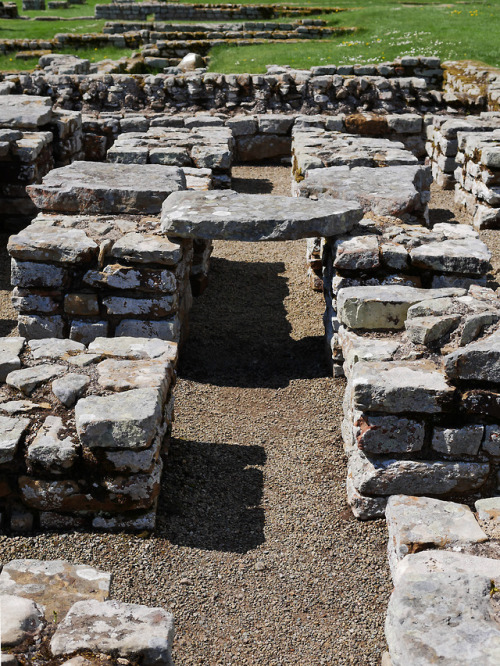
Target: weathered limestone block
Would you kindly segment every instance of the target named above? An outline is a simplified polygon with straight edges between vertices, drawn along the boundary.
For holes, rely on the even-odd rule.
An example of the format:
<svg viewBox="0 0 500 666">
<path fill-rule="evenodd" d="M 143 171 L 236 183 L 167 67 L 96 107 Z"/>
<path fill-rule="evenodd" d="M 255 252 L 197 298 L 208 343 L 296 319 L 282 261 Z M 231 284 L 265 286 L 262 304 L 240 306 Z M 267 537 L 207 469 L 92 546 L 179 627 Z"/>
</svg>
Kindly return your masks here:
<svg viewBox="0 0 500 666">
<path fill-rule="evenodd" d="M 337 309 L 340 322 L 353 329 L 389 329 L 396 330 L 404 328 L 408 310 L 411 306 L 426 299 L 439 298 L 466 294 L 465 290 L 455 289 L 421 289 L 405 286 L 390 285 L 386 286 L 376 286 L 350 287 L 340 290 L 337 297 Z"/>
<path fill-rule="evenodd" d="M 8 594 L 2 594 L 0 597 L 0 613 L 2 644 L 3 647 L 10 647 L 18 645 L 28 638 L 33 636 L 41 626 L 43 621 L 43 612 L 41 608 L 31 600 L 19 596 Z"/>
<path fill-rule="evenodd" d="M 468 666 L 474 663 L 493 666 L 500 660 L 500 635 L 497 602 L 491 595 L 491 578 L 467 573 L 439 573 L 423 574 L 409 571 L 400 580 L 391 597 L 389 604 L 385 631 L 393 666 L 402 666 L 413 663 L 425 664 L 435 662 L 457 666 Z"/>
<path fill-rule="evenodd" d="M 430 170 L 426 167 L 409 165 L 395 166 L 383 168 L 359 167 L 350 168 L 346 166 L 342 166 L 308 170 L 304 179 L 293 187 L 299 196 L 323 198 L 345 199 L 359 202 L 365 213 L 370 211 L 377 215 L 400 217 L 408 213 L 423 215 L 427 205 L 427 198 L 421 194 L 429 189 L 431 178 Z"/>
<path fill-rule="evenodd" d="M 362 495 L 385 496 L 398 494 L 419 495 L 442 495 L 466 493 L 480 488 L 486 480 L 491 466 L 486 463 L 380 459 L 369 457 L 361 451 L 354 449 L 349 454 L 349 461 L 355 487 Z"/>
<path fill-rule="evenodd" d="M 335 258 L 333 262 L 334 267 L 340 270 L 346 270 L 359 271 L 369 269 L 375 269 L 380 265 L 378 240 L 376 236 L 372 235 L 355 236 L 344 239 L 340 239 L 335 242 Z"/>
<path fill-rule="evenodd" d="M 468 345 L 447 355 L 445 359 L 445 365 L 447 376 L 453 379 L 464 381 L 483 381 L 497 384 L 500 383 L 500 330 L 497 330 L 491 335 L 479 341 Z"/>
<path fill-rule="evenodd" d="M 77 431 L 82 444 L 89 447 L 140 449 L 148 447 L 151 443 L 161 418 L 161 407 L 159 391 L 154 388 L 141 388 L 120 393 L 119 395 L 99 396 L 92 396 L 79 400 L 75 409 L 75 415 Z"/>
<path fill-rule="evenodd" d="M 253 241 L 266 240 L 292 240 L 305 237 L 324 236 L 333 236 L 345 233 L 362 218 L 362 212 L 357 203 L 332 201 L 315 202 L 310 200 L 279 196 L 239 194 L 231 190 L 222 192 L 192 192 L 174 193 L 165 201 L 162 211 L 162 228 L 164 232 L 175 236 L 197 238 Z"/>
<path fill-rule="evenodd" d="M 354 417 L 353 430 L 356 446 L 365 452 L 375 454 L 408 453 L 421 450 L 424 444 L 425 428 L 424 423 L 411 419 L 395 416 L 375 415 L 363 413 L 356 413 Z"/>
<path fill-rule="evenodd" d="M 176 362 L 178 352 L 176 343 L 153 338 L 146 338 L 121 336 L 114 338 L 97 338 L 88 345 L 88 352 L 114 358 L 118 357 L 132 359 L 163 359 L 166 361 Z"/>
<path fill-rule="evenodd" d="M 45 226 L 30 225 L 17 235 L 11 236 L 8 245 L 9 254 L 17 260 L 26 261 L 55 262 L 65 264 L 78 264 L 87 262 L 98 255 L 98 245 L 88 237 L 86 233 L 80 229 L 65 228 Z M 62 276 L 62 267 L 55 273 Z M 51 273 L 58 267 L 50 266 Z M 45 268 L 41 269 L 45 274 Z"/>
<path fill-rule="evenodd" d="M 406 556 L 419 550 L 432 547 L 441 548 L 474 544 L 487 541 L 488 537 L 480 527 L 469 507 L 461 504 L 423 497 L 414 497 L 403 495 L 394 495 L 388 499 L 386 511 L 386 518 L 389 535 L 388 548 L 389 564 L 394 571 L 398 562 Z"/>
<path fill-rule="evenodd" d="M 51 651 L 55 657 L 69 655 L 78 650 L 90 650 L 97 653 L 111 654 L 147 665 L 155 664 L 168 666 L 171 662 L 171 650 L 174 633 L 173 616 L 161 608 L 149 608 L 144 606 L 113 601 L 100 602 L 96 600 L 76 602 L 58 627 L 51 641 Z"/>
<path fill-rule="evenodd" d="M 35 468 L 41 469 L 52 473 L 58 475 L 62 474 L 73 466 L 77 458 L 79 444 L 70 436 L 64 437 L 65 429 L 62 418 L 54 416 L 48 416 L 38 431 L 34 439 L 28 448 L 27 457 L 30 464 Z"/>
<path fill-rule="evenodd" d="M 434 428 L 432 443 L 432 447 L 435 451 L 452 456 L 475 456 L 478 452 L 483 439 L 484 429 L 484 425 L 467 425 L 460 428 L 444 428 L 438 427 Z"/>
<path fill-rule="evenodd" d="M 101 601 L 108 600 L 111 578 L 110 574 L 96 569 L 87 565 L 75 565 L 63 560 L 55 560 L 49 561 L 30 559 L 18 559 L 9 562 L 3 566 L 0 576 L 0 594 L 14 595 L 32 600 L 44 609 L 45 619 L 51 623 L 54 619 L 54 612 L 57 612 L 58 622 L 62 620 L 72 605 L 78 601 L 92 598 Z"/>
<path fill-rule="evenodd" d="M 437 243 L 430 243 L 411 250 L 410 254 L 412 263 L 416 266 L 446 273 L 450 272 L 468 275 L 484 275 L 490 268 L 491 253 L 481 240 L 472 238 L 462 240 L 458 239 L 442 241 Z"/>
<path fill-rule="evenodd" d="M 24 345 L 25 339 L 21 337 L 14 337 L 10 338 L 0 338 L 0 382 L 3 382 L 7 376 L 11 371 L 19 369 L 21 365 L 19 357 Z"/>
<path fill-rule="evenodd" d="M 444 550 L 425 550 L 417 553 L 407 555 L 397 563 L 395 568 L 391 572 L 394 584 L 404 583 L 406 576 L 411 573 L 423 574 L 438 573 L 451 573 L 470 574 L 486 576 L 492 579 L 500 578 L 500 560 L 487 557 L 481 557 L 459 552 Z"/>
<path fill-rule="evenodd" d="M 6 379 L 6 384 L 16 388 L 28 396 L 41 384 L 48 381 L 61 374 L 66 371 L 66 366 L 58 364 L 51 365 L 49 364 L 44 364 L 36 366 L 25 368 L 11 372 Z"/>
<path fill-rule="evenodd" d="M 0 415 L 0 464 L 6 464 L 13 460 L 24 432 L 26 431 L 30 424 L 30 420 L 28 418 L 13 416 L 4 416 Z"/>
<path fill-rule="evenodd" d="M 169 266 L 177 264 L 182 258 L 182 248 L 179 243 L 157 235 L 149 234 L 141 234 L 132 232 L 126 234 L 115 242 L 109 252 L 110 256 L 117 259 L 121 259 L 142 264 L 145 263 L 157 263 Z"/>
<path fill-rule="evenodd" d="M 77 162 L 65 167 L 53 170 L 44 178 L 42 184 L 30 186 L 29 193 L 36 206 L 43 211 L 71 213 L 102 214 L 117 213 L 140 214 L 156 214 L 160 212 L 163 201 L 172 192 L 185 189 L 186 183 L 184 173 L 179 168 L 160 165 L 135 165 Z"/>
<path fill-rule="evenodd" d="M 346 493 L 348 503 L 355 517 L 361 520 L 367 520 L 384 517 L 387 501 L 387 497 L 373 497 L 361 495 L 357 490 L 354 484 L 350 470 L 348 469 L 346 484 Z"/>
<path fill-rule="evenodd" d="M 51 97 L 41 97 L 34 95 L 24 95 L 0 95 L 0 128 L 15 129 L 34 129 L 49 124 L 52 118 L 52 109 L 53 103 Z"/>
<path fill-rule="evenodd" d="M 410 339 L 414 344 L 427 345 L 437 341 L 445 335 L 456 325 L 460 322 L 460 317 L 451 315 L 444 316 L 410 317 L 405 321 L 405 328 Z M 407 314 L 411 315 L 410 314 L 411 307 Z M 446 299 L 437 299 L 441 301 Z"/>
</svg>

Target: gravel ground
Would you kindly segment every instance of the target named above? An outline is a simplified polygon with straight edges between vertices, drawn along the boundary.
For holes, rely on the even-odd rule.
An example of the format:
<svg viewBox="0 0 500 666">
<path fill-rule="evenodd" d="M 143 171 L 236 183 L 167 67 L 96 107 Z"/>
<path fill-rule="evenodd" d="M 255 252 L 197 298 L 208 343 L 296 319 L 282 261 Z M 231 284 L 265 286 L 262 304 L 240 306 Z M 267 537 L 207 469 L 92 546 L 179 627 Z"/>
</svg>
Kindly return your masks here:
<svg viewBox="0 0 500 666">
<path fill-rule="evenodd" d="M 345 464 L 340 435 L 341 405 L 345 382 L 330 378 L 323 354 L 322 296 L 308 289 L 305 266 L 305 241 L 278 243 L 215 243 L 209 287 L 192 309 L 190 336 L 183 350 L 176 393 L 176 421 L 160 498 L 158 528 L 154 536 L 74 534 L 0 538 L 0 562 L 16 557 L 61 558 L 92 564 L 113 573 L 112 598 L 166 607 L 174 613 L 177 628 L 174 655 L 176 665 L 222 665 L 335 664 L 378 665 L 384 646 L 383 624 L 391 587 L 386 557 L 385 521 L 362 523 L 353 518 L 345 502 Z M 234 169 L 234 187 L 240 190 L 289 193 L 289 169 L 244 167 Z M 438 193 L 433 198 L 433 219 L 450 219 L 450 193 Z M 3 331 L 10 332 L 13 316 L 6 298 L 7 284 L 0 284 Z M 486 233 L 498 258 L 498 231 Z"/>
</svg>

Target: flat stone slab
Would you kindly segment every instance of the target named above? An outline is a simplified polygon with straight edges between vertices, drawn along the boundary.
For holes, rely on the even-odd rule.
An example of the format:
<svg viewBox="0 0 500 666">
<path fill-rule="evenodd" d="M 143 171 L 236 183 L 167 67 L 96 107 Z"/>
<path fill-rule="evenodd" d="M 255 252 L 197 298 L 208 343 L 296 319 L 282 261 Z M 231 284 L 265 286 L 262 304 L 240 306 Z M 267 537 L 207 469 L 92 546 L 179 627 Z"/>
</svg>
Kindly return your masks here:
<svg viewBox="0 0 500 666">
<path fill-rule="evenodd" d="M 17 129 L 35 129 L 50 122 L 52 118 L 52 109 L 53 103 L 50 97 L 41 97 L 33 95 L 0 95 L 0 128 Z"/>
<path fill-rule="evenodd" d="M 425 497 L 417 497 L 402 495 L 393 495 L 389 500 L 386 509 L 386 518 L 389 535 L 388 547 L 389 563 L 393 571 L 398 563 L 407 555 L 422 549 L 433 547 L 440 548 L 456 546 L 463 546 L 483 542 L 488 540 L 486 533 L 481 529 L 472 512 L 466 505 Z"/>
<path fill-rule="evenodd" d="M 280 241 L 319 236 L 327 237 L 342 234 L 351 229 L 364 216 L 361 208 L 356 202 L 329 200 L 319 202 L 292 197 L 261 195 L 240 194 L 231 190 L 203 192 L 190 191 L 173 193 L 165 202 L 162 209 L 162 230 L 169 235 L 190 238 L 233 240 L 240 241 Z"/>
<path fill-rule="evenodd" d="M 420 166 L 403 165 L 383 168 L 357 167 L 351 169 L 347 166 L 331 167 L 307 171 L 305 179 L 298 184 L 297 189 L 299 196 L 338 199 L 356 201 L 360 204 L 365 212 L 372 212 L 377 215 L 390 216 L 400 216 L 407 213 L 418 212 L 422 213 L 427 203 L 422 200 L 421 192 L 428 189 L 431 181 L 431 174 L 428 168 Z"/>
<path fill-rule="evenodd" d="M 474 575 L 467 573 L 434 573 L 426 574 L 409 572 L 401 578 L 390 599 L 386 621 L 385 631 L 393 666 L 408 664 L 441 664 L 448 666 L 469 666 L 476 664 L 483 666 L 496 666 L 500 661 L 500 615 L 497 594 L 491 595 L 492 582 L 490 577 Z"/>
<path fill-rule="evenodd" d="M 18 559 L 5 564 L 0 575 L 0 594 L 14 595 L 30 599 L 44 608 L 45 618 L 53 623 L 55 610 L 59 623 L 63 618 L 74 602 L 92 598 L 102 601 L 108 600 L 111 578 L 111 574 L 96 569 L 87 565 L 74 565 L 64 560 L 56 560 L 48 561 L 32 559 Z"/>
<path fill-rule="evenodd" d="M 486 576 L 492 579 L 500 579 L 500 560 L 486 557 L 481 557 L 460 552 L 441 550 L 427 550 L 408 555 L 401 560 L 392 571 L 393 582 L 395 587 L 408 572 L 425 574 L 438 572 L 472 574 Z"/>
<path fill-rule="evenodd" d="M 362 411 L 396 414 L 408 412 L 419 413 L 439 413 L 450 408 L 455 391 L 447 382 L 442 368 L 431 360 L 419 360 L 415 361 L 385 362 L 359 362 L 354 365 L 351 381 L 353 394 L 353 406 Z"/>
<path fill-rule="evenodd" d="M 186 182 L 184 174 L 180 168 L 160 165 L 132 165 L 77 161 L 68 166 L 52 170 L 44 178 L 42 184 L 32 185 L 26 189 L 37 207 L 43 211 L 90 214 L 95 213 L 105 214 L 116 213 L 141 214 L 156 214 L 160 212 L 163 201 L 173 192 L 186 189 Z"/>
<path fill-rule="evenodd" d="M 63 621 L 59 624 L 51 642 L 51 650 L 54 656 L 69 655 L 78 650 L 88 650 L 98 653 L 110 654 L 138 662 L 146 666 L 154 664 L 167 666 L 171 664 L 171 650 L 174 634 L 173 616 L 162 608 L 152 608 L 136 604 L 130 604 L 113 601 L 99 602 L 94 600 L 76 602 Z"/>
<path fill-rule="evenodd" d="M 493 334 L 449 354 L 445 358 L 445 366 L 447 375 L 451 378 L 460 380 L 489 382 L 497 384 L 500 383 L 500 330 L 496 330 Z"/>
</svg>

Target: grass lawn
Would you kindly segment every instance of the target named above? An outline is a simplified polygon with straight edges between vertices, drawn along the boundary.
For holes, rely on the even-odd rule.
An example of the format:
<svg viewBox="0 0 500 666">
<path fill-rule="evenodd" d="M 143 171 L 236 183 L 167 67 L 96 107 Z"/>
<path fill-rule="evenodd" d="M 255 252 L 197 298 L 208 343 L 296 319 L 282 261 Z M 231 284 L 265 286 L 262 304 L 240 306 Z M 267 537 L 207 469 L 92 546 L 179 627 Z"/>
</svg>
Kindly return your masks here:
<svg viewBox="0 0 500 666">
<path fill-rule="evenodd" d="M 291 42 L 243 47 L 217 47 L 211 51 L 210 71 L 263 73 L 267 64 L 286 64 L 300 68 L 329 63 L 337 64 L 364 63 L 387 61 L 403 55 L 436 55 L 444 59 L 469 59 L 500 67 L 500 0 L 462 1 L 446 4 L 441 0 L 419 0 L 404 2 L 395 0 L 323 0 L 285 0 L 284 4 L 349 8 L 351 11 L 321 16 L 329 25 L 358 28 L 355 34 L 336 37 L 327 40 L 296 43 Z M 101 31 L 105 21 L 87 20 L 76 17 L 93 16 L 95 4 L 108 0 L 88 0 L 86 5 L 75 5 L 66 10 L 38 12 L 22 12 L 21 0 L 17 0 L 21 13 L 30 16 L 56 14 L 61 17 L 75 19 L 68 21 L 44 21 L 0 20 L 0 39 L 28 38 L 39 39 L 49 38 L 60 32 L 84 33 Z M 13 53 L 0 58 L 0 70 L 30 70 L 37 62 L 15 60 Z M 98 60 L 109 57 L 114 58 L 131 54 L 128 50 L 100 49 L 96 51 L 77 51 L 77 55 Z M 272 0 L 239 0 L 244 4 L 274 4 Z M 203 0 L 215 4 L 219 0 Z M 174 0 L 184 2 L 192 0 Z"/>
</svg>

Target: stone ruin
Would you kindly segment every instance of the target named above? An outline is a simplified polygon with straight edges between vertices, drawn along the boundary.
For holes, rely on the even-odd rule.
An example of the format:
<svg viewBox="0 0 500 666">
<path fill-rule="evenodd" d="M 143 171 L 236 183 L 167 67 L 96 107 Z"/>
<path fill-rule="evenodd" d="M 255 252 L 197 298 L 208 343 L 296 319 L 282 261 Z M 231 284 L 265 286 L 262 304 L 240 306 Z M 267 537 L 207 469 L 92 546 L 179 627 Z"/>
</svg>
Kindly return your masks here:
<svg viewBox="0 0 500 666">
<path fill-rule="evenodd" d="M 19 336 L 0 339 L 0 445 L 2 529 L 9 534 L 74 529 L 153 531 L 157 498 L 172 423 L 178 347 L 187 336 L 190 303 L 207 285 L 212 240 L 277 241 L 305 238 L 311 286 L 324 292 L 326 348 L 334 376 L 346 378 L 342 432 L 347 460 L 347 499 L 358 519 L 386 517 L 389 531 L 388 555 L 395 586 L 387 614 L 388 664 L 429 663 L 429 650 L 447 664 L 497 664 L 500 651 L 495 581 L 499 581 L 500 349 L 500 301 L 488 278 L 491 254 L 477 231 L 485 227 L 497 229 L 500 221 L 500 119 L 496 73 L 476 71 L 483 95 L 469 96 L 458 64 L 441 65 L 434 58 L 407 58 L 395 63 L 349 68 L 327 66 L 306 72 L 270 67 L 267 75 L 160 74 L 131 79 L 126 76 L 40 73 L 6 77 L 0 84 L 0 158 L 2 162 L 2 229 L 14 229 L 8 245 Z M 171 663 L 172 617 L 164 611 L 156 628 L 158 651 L 152 655 L 138 638 L 134 655 L 115 636 L 107 647 L 94 618 L 128 615 L 147 632 L 153 609 L 107 601 L 109 582 L 101 571 L 92 573 L 99 589 L 76 586 L 75 597 L 65 601 L 66 617 L 49 640 L 54 657 L 90 649 L 155 663 Z M 3 616 L 18 608 L 7 647 L 46 631 L 50 603 L 73 564 L 15 560 L 4 567 L 0 577 Z M 231 189 L 231 165 L 260 158 L 291 160 L 291 197 L 239 194 Z M 432 181 L 436 187 L 455 190 L 456 203 L 465 209 L 470 224 L 429 223 L 428 206 Z M 470 503 L 476 497 L 475 512 L 451 499 Z M 459 616 L 444 630 L 450 612 Z M 43 590 L 35 596 L 29 590 L 34 583 Z"/>
</svg>

